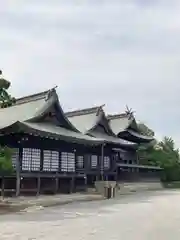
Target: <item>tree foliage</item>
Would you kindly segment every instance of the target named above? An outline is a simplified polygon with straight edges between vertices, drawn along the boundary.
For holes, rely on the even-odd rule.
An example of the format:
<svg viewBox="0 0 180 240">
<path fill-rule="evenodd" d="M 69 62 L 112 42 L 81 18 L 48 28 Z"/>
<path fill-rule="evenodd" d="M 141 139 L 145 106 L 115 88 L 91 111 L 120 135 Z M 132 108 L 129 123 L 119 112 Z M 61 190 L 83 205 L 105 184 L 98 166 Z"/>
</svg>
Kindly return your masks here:
<svg viewBox="0 0 180 240">
<path fill-rule="evenodd" d="M 158 143 L 154 146 L 149 146 L 151 147 L 146 148 L 146 146 L 140 146 L 142 147 L 138 150 L 139 152 L 141 164 L 146 164 L 159 166 L 163 168 L 162 180 L 165 181 L 179 181 L 180 179 L 180 157 L 179 150 L 175 148 L 175 145 L 173 139 L 168 137 L 164 137 L 162 141 Z"/>
<path fill-rule="evenodd" d="M 9 81 L 5 80 L 2 76 L 2 72 L 0 69 L 0 108 L 5 108 L 12 105 L 15 101 L 15 98 L 11 97 L 11 96 L 7 91 L 9 88 L 11 84 Z"/>
<path fill-rule="evenodd" d="M 12 151 L 10 148 L 6 147 L 1 147 L 0 145 L 0 173 L 3 177 L 3 175 L 8 175 L 12 173 L 13 171 L 12 162 L 11 157 L 12 159 Z M 7 91 L 10 86 L 10 82 L 6 80 L 2 77 L 2 72 L 0 69 L 0 108 L 4 108 L 12 105 L 15 100 L 15 99 L 10 96 Z"/>
<path fill-rule="evenodd" d="M 13 153 L 12 149 L 11 149 L 7 147 L 1 147 L 0 150 L 0 174 L 1 176 L 10 175 L 14 172 L 14 169 L 12 165 L 12 153 Z"/>
</svg>

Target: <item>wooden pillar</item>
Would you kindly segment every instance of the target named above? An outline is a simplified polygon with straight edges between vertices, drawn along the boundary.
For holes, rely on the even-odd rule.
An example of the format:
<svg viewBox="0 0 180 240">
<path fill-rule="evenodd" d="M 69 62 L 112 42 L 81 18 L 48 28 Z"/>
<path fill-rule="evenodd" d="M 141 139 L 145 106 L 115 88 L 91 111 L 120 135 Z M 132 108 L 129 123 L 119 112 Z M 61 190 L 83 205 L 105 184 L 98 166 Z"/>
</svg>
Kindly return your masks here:
<svg viewBox="0 0 180 240">
<path fill-rule="evenodd" d="M 103 182 L 104 178 L 104 142 L 101 147 L 101 161 L 100 165 L 101 171 L 100 169 L 101 173 L 101 179 Z"/>
<path fill-rule="evenodd" d="M 40 171 L 43 171 L 43 164 L 44 158 L 43 149 L 41 149 L 40 156 Z"/>
<path fill-rule="evenodd" d="M 99 177 L 99 175 L 96 175 L 96 181 L 100 180 Z"/>
<path fill-rule="evenodd" d="M 118 170 L 117 168 L 116 173 L 114 179 L 117 183 L 118 180 Z"/>
<path fill-rule="evenodd" d="M 77 156 L 78 158 L 77 154 L 77 151 L 78 150 L 74 149 L 75 161 L 75 172 L 77 172 Z"/>
<path fill-rule="evenodd" d="M 3 176 L 2 176 L 1 189 L 1 194 L 2 198 L 4 198 L 5 190 L 5 180 Z"/>
<path fill-rule="evenodd" d="M 22 159 L 22 154 L 23 148 L 21 147 L 19 147 L 19 157 L 16 158 L 16 196 L 17 198 L 20 194 L 20 187 L 21 179 L 20 175 Z"/>
<path fill-rule="evenodd" d="M 105 178 L 106 181 L 108 181 L 108 175 L 106 175 Z"/>
<path fill-rule="evenodd" d="M 37 195 L 39 195 L 41 191 L 41 178 L 42 177 L 38 176 L 37 181 Z"/>
<path fill-rule="evenodd" d="M 70 193 L 73 193 L 74 192 L 75 182 L 75 177 L 72 177 L 71 181 L 70 182 Z"/>
<path fill-rule="evenodd" d="M 59 151 L 59 167 L 58 172 L 61 172 L 61 167 L 62 169 L 61 162 L 61 151 Z"/>
<path fill-rule="evenodd" d="M 59 178 L 57 176 L 55 179 L 55 193 L 58 193 L 59 189 Z"/>
<path fill-rule="evenodd" d="M 17 173 L 16 178 L 16 196 L 17 198 L 20 194 L 20 183 L 21 179 L 20 178 L 20 174 L 18 175 Z"/>
<path fill-rule="evenodd" d="M 86 192 L 87 190 L 87 175 L 85 175 L 84 178 L 85 190 Z"/>
</svg>

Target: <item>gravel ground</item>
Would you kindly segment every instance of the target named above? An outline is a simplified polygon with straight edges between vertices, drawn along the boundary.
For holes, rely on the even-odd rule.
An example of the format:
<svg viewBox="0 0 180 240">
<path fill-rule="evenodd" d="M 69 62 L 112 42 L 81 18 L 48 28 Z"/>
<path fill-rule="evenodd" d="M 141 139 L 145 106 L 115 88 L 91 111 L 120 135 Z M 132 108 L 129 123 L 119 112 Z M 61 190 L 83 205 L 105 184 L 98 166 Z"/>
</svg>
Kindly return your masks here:
<svg viewBox="0 0 180 240">
<path fill-rule="evenodd" d="M 74 203 L 67 205 L 41 209 L 32 209 L 28 212 L 2 216 L 0 216 L 0 239 L 23 240 L 37 239 L 50 240 L 60 239 L 67 240 L 73 239 L 74 240 L 90 240 L 88 239 L 97 240 L 101 239 L 116 240 L 122 239 L 129 240 L 135 239 L 140 240 L 179 240 L 180 236 L 180 191 L 161 191 L 159 192 L 152 192 L 137 194 L 129 196 L 122 196 L 118 199 L 112 200 L 78 203 Z"/>
</svg>

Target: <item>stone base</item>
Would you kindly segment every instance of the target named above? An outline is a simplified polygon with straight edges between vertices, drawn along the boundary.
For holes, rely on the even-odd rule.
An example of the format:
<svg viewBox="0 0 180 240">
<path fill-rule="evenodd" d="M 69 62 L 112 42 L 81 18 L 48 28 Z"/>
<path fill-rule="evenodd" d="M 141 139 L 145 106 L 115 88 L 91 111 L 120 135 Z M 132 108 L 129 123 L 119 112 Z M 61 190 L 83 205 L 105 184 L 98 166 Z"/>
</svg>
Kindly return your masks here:
<svg viewBox="0 0 180 240">
<path fill-rule="evenodd" d="M 128 183 L 122 182 L 117 184 L 118 188 L 118 193 L 121 194 L 126 194 L 134 192 L 138 192 L 154 190 L 162 190 L 163 188 L 163 186 L 161 182 L 159 181 L 155 181 L 157 182 L 134 182 Z"/>
<path fill-rule="evenodd" d="M 95 183 L 95 187 L 97 192 L 105 197 L 107 197 L 108 194 L 109 196 L 108 191 L 109 188 L 112 190 L 109 190 L 110 191 L 112 192 L 110 194 L 112 199 L 113 198 L 116 196 L 117 190 L 117 185 L 116 181 L 96 181 Z"/>
</svg>

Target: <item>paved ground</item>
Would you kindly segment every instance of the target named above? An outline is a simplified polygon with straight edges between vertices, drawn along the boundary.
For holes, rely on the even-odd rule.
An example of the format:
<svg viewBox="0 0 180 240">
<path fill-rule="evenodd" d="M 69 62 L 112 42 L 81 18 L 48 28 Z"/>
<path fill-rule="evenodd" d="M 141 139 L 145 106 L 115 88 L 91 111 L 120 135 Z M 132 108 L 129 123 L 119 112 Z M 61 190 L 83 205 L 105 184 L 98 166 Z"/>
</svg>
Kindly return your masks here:
<svg viewBox="0 0 180 240">
<path fill-rule="evenodd" d="M 40 195 L 36 197 L 35 196 L 31 197 L 25 197 L 21 196 L 17 198 L 6 198 L 0 202 L 0 214 L 2 214 L 11 211 L 16 211 L 19 209 L 25 209 L 25 211 L 30 208 L 34 206 L 41 206 L 45 207 L 50 206 L 54 206 L 66 204 L 74 202 L 80 202 L 87 201 L 102 200 L 103 198 L 104 197 L 98 194 L 88 194 L 78 193 L 76 194 L 66 194 L 46 195 Z"/>
<path fill-rule="evenodd" d="M 88 239 L 97 240 L 101 239 L 116 240 L 122 239 L 129 240 L 135 239 L 140 240 L 179 240 L 180 236 L 180 191 L 162 191 L 160 192 L 152 192 L 130 196 L 122 196 L 119 198 L 121 199 L 82 203 L 75 203 L 57 207 L 53 207 L 40 210 L 33 209 L 29 212 L 25 213 L 0 216 L 0 239 L 23 240 L 38 239 L 49 240 L 53 240 L 62 238 L 64 240 L 84 240 Z"/>
</svg>

